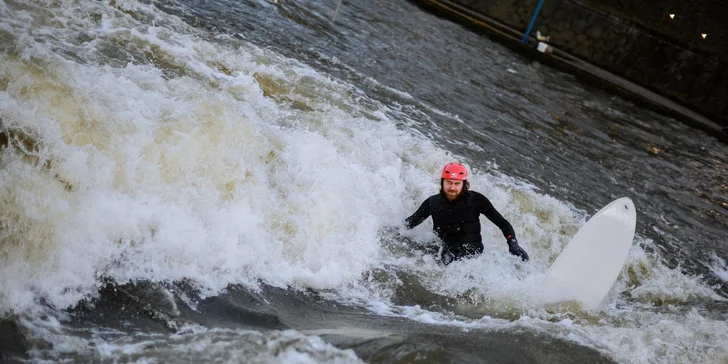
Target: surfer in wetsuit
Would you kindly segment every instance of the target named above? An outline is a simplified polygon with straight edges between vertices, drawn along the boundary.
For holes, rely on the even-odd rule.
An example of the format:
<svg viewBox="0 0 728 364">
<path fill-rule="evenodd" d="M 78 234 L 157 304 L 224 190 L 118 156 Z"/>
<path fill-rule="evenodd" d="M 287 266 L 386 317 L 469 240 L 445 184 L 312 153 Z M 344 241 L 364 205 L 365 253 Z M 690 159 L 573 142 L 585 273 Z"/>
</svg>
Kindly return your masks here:
<svg viewBox="0 0 728 364">
<path fill-rule="evenodd" d="M 475 191 L 470 191 L 466 167 L 458 162 L 449 163 L 443 168 L 439 194 L 431 196 L 424 201 L 414 214 L 405 219 L 405 227 L 410 230 L 422 223 L 427 217 L 432 216 L 433 220 L 433 230 L 444 243 L 441 260 L 446 265 L 453 261 L 478 255 L 482 253 L 484 248 L 480 232 L 481 228 L 479 218 L 480 214 L 484 215 L 492 222 L 499 227 L 507 241 L 510 253 L 519 257 L 525 262 L 529 259 L 528 255 L 519 245 L 511 224 L 495 209 L 490 201 L 483 195 Z"/>
</svg>

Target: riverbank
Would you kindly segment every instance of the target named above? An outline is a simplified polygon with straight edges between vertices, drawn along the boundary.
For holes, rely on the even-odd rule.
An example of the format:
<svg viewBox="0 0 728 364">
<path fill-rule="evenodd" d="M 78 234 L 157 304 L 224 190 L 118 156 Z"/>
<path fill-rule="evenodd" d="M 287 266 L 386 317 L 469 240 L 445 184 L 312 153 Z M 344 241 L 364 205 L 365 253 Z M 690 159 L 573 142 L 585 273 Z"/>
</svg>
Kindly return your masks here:
<svg viewBox="0 0 728 364">
<path fill-rule="evenodd" d="M 644 107 L 673 117 L 695 128 L 702 130 L 724 142 L 728 142 L 728 125 L 723 125 L 691 109 L 611 72 L 599 67 L 565 51 L 551 43 L 547 52 L 541 52 L 537 50 L 538 40 L 534 37 L 529 37 L 528 43 L 522 42 L 523 32 L 481 13 L 473 11 L 465 7 L 448 0 L 409 0 L 419 6 L 437 15 L 457 22 L 477 32 L 491 36 L 496 40 L 523 55 L 560 70 L 574 74 L 581 80 L 616 93 L 623 97 Z"/>
</svg>

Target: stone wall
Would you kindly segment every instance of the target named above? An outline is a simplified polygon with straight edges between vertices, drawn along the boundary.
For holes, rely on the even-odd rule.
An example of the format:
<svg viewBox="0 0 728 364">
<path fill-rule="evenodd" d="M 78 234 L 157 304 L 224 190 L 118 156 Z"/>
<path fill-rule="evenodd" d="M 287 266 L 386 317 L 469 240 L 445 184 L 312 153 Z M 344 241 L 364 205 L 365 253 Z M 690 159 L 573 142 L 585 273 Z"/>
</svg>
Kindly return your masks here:
<svg viewBox="0 0 728 364">
<path fill-rule="evenodd" d="M 668 34 L 625 19 L 599 5 L 571 0 L 546 0 L 532 30 L 532 37 L 538 31 L 551 37 L 550 44 L 562 50 L 682 104 L 722 125 L 728 125 L 728 50 L 722 52 L 703 46 L 686 46 L 686 42 L 673 38 Z M 449 0 L 455 3 L 495 19 L 516 29 L 526 30 L 539 0 Z M 598 3 L 602 0 L 590 0 Z"/>
<path fill-rule="evenodd" d="M 683 47 L 701 54 L 717 55 L 723 61 L 728 61 L 728 29 L 725 25 L 728 18 L 728 2 L 720 0 L 577 0 L 584 2 L 587 6 L 613 14 L 620 18 L 633 22 L 653 31 L 659 36 L 666 37 Z M 702 38 L 701 33 L 707 34 L 706 39 Z M 673 19 L 668 15 L 673 14 Z"/>
</svg>

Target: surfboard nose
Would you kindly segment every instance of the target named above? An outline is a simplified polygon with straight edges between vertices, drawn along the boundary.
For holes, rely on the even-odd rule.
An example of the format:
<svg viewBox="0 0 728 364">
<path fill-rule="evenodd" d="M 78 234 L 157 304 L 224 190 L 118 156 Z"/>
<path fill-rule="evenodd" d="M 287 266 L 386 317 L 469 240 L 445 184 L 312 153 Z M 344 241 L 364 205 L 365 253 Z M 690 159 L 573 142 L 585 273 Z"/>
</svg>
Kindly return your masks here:
<svg viewBox="0 0 728 364">
<path fill-rule="evenodd" d="M 636 227 L 636 209 L 632 200 L 626 196 L 608 204 L 591 217 L 577 232 L 551 266 L 543 282 L 542 289 L 544 303 L 553 303 L 567 301 L 578 301 L 584 309 L 597 309 L 616 280 L 626 260 L 633 241 Z"/>
</svg>

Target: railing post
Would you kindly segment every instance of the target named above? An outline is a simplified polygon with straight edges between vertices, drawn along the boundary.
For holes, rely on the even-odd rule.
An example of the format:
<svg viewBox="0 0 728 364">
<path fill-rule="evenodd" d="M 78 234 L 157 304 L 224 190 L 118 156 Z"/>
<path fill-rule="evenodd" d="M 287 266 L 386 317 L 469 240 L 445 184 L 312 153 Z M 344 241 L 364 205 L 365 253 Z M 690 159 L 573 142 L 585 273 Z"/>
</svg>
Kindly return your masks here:
<svg viewBox="0 0 728 364">
<path fill-rule="evenodd" d="M 529 25 L 523 37 L 522 42 L 526 44 L 528 44 L 528 38 L 534 24 L 541 9 L 544 2 L 544 0 L 539 0 L 539 2 L 535 10 Z"/>
</svg>

